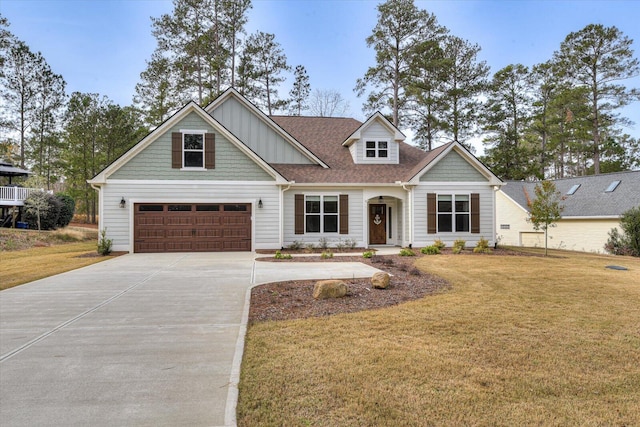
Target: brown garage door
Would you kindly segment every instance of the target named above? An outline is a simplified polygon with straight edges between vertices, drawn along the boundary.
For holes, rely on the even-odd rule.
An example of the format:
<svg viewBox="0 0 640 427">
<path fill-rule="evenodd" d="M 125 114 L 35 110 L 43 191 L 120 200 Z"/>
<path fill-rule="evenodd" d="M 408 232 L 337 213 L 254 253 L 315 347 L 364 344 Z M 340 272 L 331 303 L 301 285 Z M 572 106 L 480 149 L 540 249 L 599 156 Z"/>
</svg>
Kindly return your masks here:
<svg viewBox="0 0 640 427">
<path fill-rule="evenodd" d="M 138 253 L 161 252 L 203 252 L 226 251 L 251 251 L 251 204 L 157 204 L 145 203 L 135 205 L 134 214 L 134 252 Z"/>
</svg>

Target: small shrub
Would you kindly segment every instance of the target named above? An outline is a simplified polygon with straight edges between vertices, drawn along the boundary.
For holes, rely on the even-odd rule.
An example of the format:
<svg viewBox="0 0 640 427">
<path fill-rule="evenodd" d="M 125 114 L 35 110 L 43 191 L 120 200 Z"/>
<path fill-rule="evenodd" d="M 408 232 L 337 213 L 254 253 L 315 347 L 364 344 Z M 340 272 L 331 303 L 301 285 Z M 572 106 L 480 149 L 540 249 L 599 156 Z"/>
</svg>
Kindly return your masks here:
<svg viewBox="0 0 640 427">
<path fill-rule="evenodd" d="M 621 232 L 616 228 L 611 229 L 609 233 L 609 239 L 605 245 L 605 249 L 612 254 L 621 255 L 640 256 L 640 205 L 623 213 L 620 219 L 620 228 Z"/>
<path fill-rule="evenodd" d="M 321 256 L 322 259 L 326 259 L 333 258 L 334 255 L 333 252 L 329 251 L 323 251 L 321 255 Z"/>
<path fill-rule="evenodd" d="M 56 228 L 62 204 L 58 198 L 51 194 L 41 191 L 35 191 L 24 201 L 25 213 L 25 221 L 29 224 L 29 228 L 40 230 L 51 230 Z"/>
<path fill-rule="evenodd" d="M 400 256 L 415 256 L 415 254 L 411 249 L 407 248 L 402 248 L 399 253 Z"/>
<path fill-rule="evenodd" d="M 492 250 L 489 246 L 489 244 L 488 240 L 483 237 L 481 237 L 473 250 L 474 253 L 490 253 L 493 251 Z"/>
<path fill-rule="evenodd" d="M 446 245 L 441 239 L 437 239 L 433 242 L 435 243 L 431 246 L 433 246 L 437 247 L 440 251 L 446 247 Z"/>
<path fill-rule="evenodd" d="M 57 227 L 66 227 L 72 220 L 74 216 L 75 210 L 75 200 L 70 196 L 64 193 L 59 193 L 55 195 L 59 201 L 61 205 L 60 211 L 57 223 Z"/>
<path fill-rule="evenodd" d="M 345 242 L 346 247 L 350 249 L 354 249 L 355 248 L 357 243 L 355 239 L 349 238 L 350 239 L 346 239 Z"/>
<path fill-rule="evenodd" d="M 275 254 L 275 259 L 291 259 L 292 257 L 292 255 L 290 254 L 282 254 L 280 250 L 277 250 Z"/>
<path fill-rule="evenodd" d="M 365 251 L 362 256 L 365 258 L 372 258 L 374 256 L 374 252 L 372 251 Z"/>
<path fill-rule="evenodd" d="M 345 249 L 347 245 L 346 244 L 341 238 L 336 242 L 336 249 L 339 251 L 341 251 Z"/>
<path fill-rule="evenodd" d="M 297 240 L 294 240 L 288 247 L 289 249 L 294 250 L 298 250 L 302 248 L 303 247 L 303 243 Z"/>
<path fill-rule="evenodd" d="M 112 251 L 112 239 L 108 239 L 106 236 L 106 228 L 105 228 L 101 230 L 99 239 L 98 241 L 97 250 L 99 254 L 104 256 L 109 255 Z"/>
<path fill-rule="evenodd" d="M 452 252 L 455 254 L 459 254 L 464 250 L 466 245 L 466 241 L 461 239 L 456 239 L 453 244 L 452 248 Z"/>
<path fill-rule="evenodd" d="M 421 251 L 422 254 L 431 255 L 436 255 L 441 253 L 440 249 L 439 247 L 435 245 L 430 245 L 432 246 L 427 246 L 422 248 Z"/>
<path fill-rule="evenodd" d="M 328 249 L 329 245 L 328 239 L 325 237 L 321 237 L 319 240 L 319 242 L 318 247 L 323 250 L 324 250 Z"/>
<path fill-rule="evenodd" d="M 311 252 L 315 249 L 315 245 L 312 243 L 307 243 L 306 246 L 306 250 L 310 252 Z"/>
</svg>

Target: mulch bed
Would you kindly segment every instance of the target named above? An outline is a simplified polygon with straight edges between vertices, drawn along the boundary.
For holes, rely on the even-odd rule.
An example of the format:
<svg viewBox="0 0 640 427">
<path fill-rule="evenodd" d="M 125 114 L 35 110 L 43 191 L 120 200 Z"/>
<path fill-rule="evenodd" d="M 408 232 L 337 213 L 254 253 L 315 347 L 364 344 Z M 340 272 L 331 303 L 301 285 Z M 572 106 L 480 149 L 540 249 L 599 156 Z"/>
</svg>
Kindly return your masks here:
<svg viewBox="0 0 640 427">
<path fill-rule="evenodd" d="M 370 259 L 363 258 L 361 254 L 352 256 L 338 256 L 322 260 L 319 255 L 310 257 L 297 257 L 287 260 L 282 260 L 271 257 L 259 258 L 261 262 L 361 262 L 392 274 L 389 287 L 383 290 L 372 288 L 370 279 L 345 279 L 350 291 L 346 297 L 337 299 L 315 300 L 312 295 L 316 280 L 272 283 L 258 286 L 252 289 L 249 317 L 249 323 L 276 320 L 285 320 L 325 316 L 343 313 L 349 313 L 386 307 L 417 299 L 450 289 L 450 284 L 440 277 L 421 271 L 414 267 L 415 260 L 420 257 L 419 250 L 415 250 L 417 257 L 403 257 L 396 255 L 375 256 Z M 497 249 L 490 254 L 474 254 L 480 256 L 532 256 L 529 254 L 501 249 Z M 444 249 L 443 254 L 451 252 Z M 464 254 L 473 254 L 471 250 Z"/>
</svg>

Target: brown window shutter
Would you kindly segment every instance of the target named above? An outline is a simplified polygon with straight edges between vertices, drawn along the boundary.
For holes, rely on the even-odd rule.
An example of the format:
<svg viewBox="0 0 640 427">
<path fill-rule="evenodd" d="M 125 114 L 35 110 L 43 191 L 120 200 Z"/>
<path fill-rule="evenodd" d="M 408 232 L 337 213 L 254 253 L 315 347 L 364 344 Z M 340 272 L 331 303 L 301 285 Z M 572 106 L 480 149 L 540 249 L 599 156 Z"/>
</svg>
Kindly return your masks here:
<svg viewBox="0 0 640 427">
<path fill-rule="evenodd" d="M 304 194 L 295 194 L 295 234 L 304 234 L 305 227 L 304 226 Z"/>
<path fill-rule="evenodd" d="M 339 234 L 349 234 L 349 225 L 348 220 L 349 216 L 348 201 L 348 195 L 339 195 L 339 223 L 340 221 L 339 230 Z"/>
<path fill-rule="evenodd" d="M 436 234 L 437 230 L 436 213 L 436 193 L 427 193 L 427 234 Z"/>
<path fill-rule="evenodd" d="M 182 133 L 178 132 L 172 132 L 172 168 L 178 168 L 178 169 L 182 168 Z"/>
<path fill-rule="evenodd" d="M 205 169 L 215 169 L 215 133 L 205 133 Z"/>
<path fill-rule="evenodd" d="M 480 208 L 479 193 L 471 193 L 471 233 L 480 234 Z"/>
</svg>

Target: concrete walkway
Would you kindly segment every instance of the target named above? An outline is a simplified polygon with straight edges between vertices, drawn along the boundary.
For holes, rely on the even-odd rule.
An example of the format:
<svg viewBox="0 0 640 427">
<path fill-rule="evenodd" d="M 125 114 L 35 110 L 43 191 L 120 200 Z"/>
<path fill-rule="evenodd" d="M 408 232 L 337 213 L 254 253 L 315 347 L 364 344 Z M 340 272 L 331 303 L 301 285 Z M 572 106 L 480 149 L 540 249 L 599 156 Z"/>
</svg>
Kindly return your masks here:
<svg viewBox="0 0 640 427">
<path fill-rule="evenodd" d="M 298 279 L 367 277 L 377 270 L 360 263 L 285 263 L 255 262 L 253 253 L 207 253 L 203 254 L 144 254 L 128 255 L 0 292 L 0 423 L 3 427 L 45 425 L 85 426 L 142 425 L 165 426 L 234 426 L 238 384 L 251 287 L 255 284 Z"/>
</svg>

